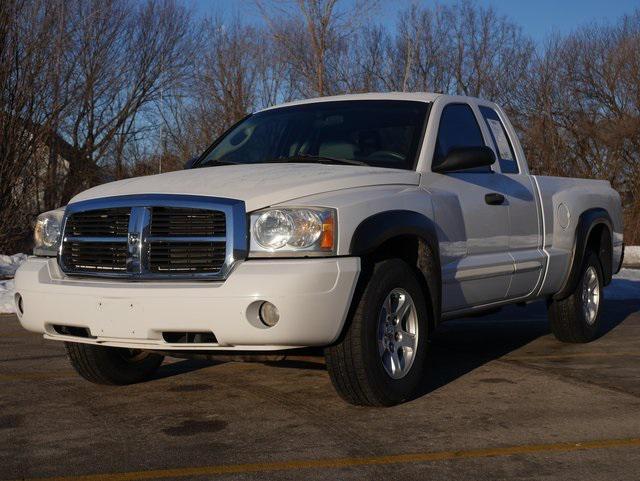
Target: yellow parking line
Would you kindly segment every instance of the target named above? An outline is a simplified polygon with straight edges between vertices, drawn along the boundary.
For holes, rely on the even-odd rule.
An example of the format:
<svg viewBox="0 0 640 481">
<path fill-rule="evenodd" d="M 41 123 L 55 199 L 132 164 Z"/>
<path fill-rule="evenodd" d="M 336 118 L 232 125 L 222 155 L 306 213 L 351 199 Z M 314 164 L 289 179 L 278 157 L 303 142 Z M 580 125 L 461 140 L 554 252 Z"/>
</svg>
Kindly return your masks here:
<svg viewBox="0 0 640 481">
<path fill-rule="evenodd" d="M 333 458 L 314 460 L 299 460 L 259 463 L 177 468 L 168 469 L 124 472 L 120 473 L 79 475 L 24 479 L 20 481 L 132 481 L 229 474 L 271 472 L 276 471 L 306 469 L 331 469 L 373 465 L 384 465 L 404 463 L 420 463 L 447 460 L 497 457 L 524 454 L 547 453 L 560 453 L 600 449 L 630 447 L 640 447 L 640 438 L 589 441 L 580 443 L 536 444 L 484 449 L 419 453 L 346 458 Z"/>
</svg>

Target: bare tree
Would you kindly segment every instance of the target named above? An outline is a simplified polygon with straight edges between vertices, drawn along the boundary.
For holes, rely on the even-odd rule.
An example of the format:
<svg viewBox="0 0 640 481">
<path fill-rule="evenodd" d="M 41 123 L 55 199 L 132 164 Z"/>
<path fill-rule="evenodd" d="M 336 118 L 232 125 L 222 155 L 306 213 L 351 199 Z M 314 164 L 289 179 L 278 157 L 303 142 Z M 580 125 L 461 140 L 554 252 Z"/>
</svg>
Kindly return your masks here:
<svg viewBox="0 0 640 481">
<path fill-rule="evenodd" d="M 76 25 L 74 48 L 78 58 L 75 74 L 81 81 L 71 108 L 66 112 L 64 129 L 68 134 L 77 155 L 70 159 L 69 171 L 63 190 L 63 198 L 67 199 L 80 189 L 98 182 L 99 167 L 115 142 L 121 145 L 114 151 L 122 153 L 122 145 L 130 136 L 135 134 L 147 111 L 159 99 L 163 92 L 168 91 L 188 73 L 193 60 L 190 56 L 190 30 L 187 12 L 171 1 L 149 2 L 141 5 L 123 0 L 89 1 L 77 0 L 72 20 Z M 118 155 L 115 159 L 114 174 L 117 179 L 126 175 L 122 157 Z"/>
<path fill-rule="evenodd" d="M 611 25 L 590 25 L 568 35 L 552 37 L 538 50 L 516 24 L 492 10 L 467 0 L 451 4 L 415 4 L 398 13 L 395 29 L 374 23 L 377 0 L 255 0 L 265 22 L 250 25 L 241 18 L 221 15 L 195 23 L 189 11 L 172 0 L 6 0 L 0 3 L 0 251 L 22 248 L 29 237 L 32 222 L 37 212 L 57 207 L 84 188 L 106 180 L 181 168 L 185 160 L 203 151 L 213 138 L 239 119 L 260 108 L 301 97 L 371 91 L 429 91 L 480 96 L 505 105 L 522 138 L 533 172 L 609 179 L 622 195 L 629 242 L 640 240 L 640 10 Z"/>
<path fill-rule="evenodd" d="M 197 61 L 194 67 L 194 77 L 182 96 L 177 96 L 167 103 L 163 112 L 168 142 L 158 155 L 171 159 L 174 167 L 181 166 L 181 162 L 201 152 L 215 136 L 234 123 L 254 110 L 261 101 L 263 94 L 277 101 L 277 93 L 272 91 L 271 78 L 280 83 L 282 78 L 276 78 L 261 60 L 265 52 L 264 33 L 244 24 L 237 16 L 227 23 L 220 15 L 203 21 L 200 27 L 203 38 Z"/>
<path fill-rule="evenodd" d="M 399 14 L 395 32 L 390 35 L 370 29 L 364 29 L 366 42 L 358 47 L 352 58 L 360 57 L 363 65 L 371 65 L 365 73 L 376 75 L 383 90 L 408 91 L 430 91 L 486 97 L 510 105 L 521 95 L 514 96 L 527 76 L 534 52 L 533 42 L 522 34 L 520 28 L 507 19 L 496 14 L 493 9 L 480 7 L 468 0 L 449 5 L 419 6 L 415 4 Z"/>
<path fill-rule="evenodd" d="M 591 25 L 567 36 L 553 39 L 548 45 L 531 72 L 528 88 L 528 106 L 522 110 L 528 113 L 522 123 L 525 143 L 531 154 L 533 168 L 538 172 L 606 179 L 621 193 L 625 210 L 627 241 L 638 242 L 640 195 L 640 86 L 640 10 L 623 18 L 614 26 Z"/>
<path fill-rule="evenodd" d="M 288 63 L 299 79 L 298 89 L 301 96 L 326 95 L 338 93 L 344 90 L 340 80 L 339 60 L 349 58 L 345 53 L 361 21 L 376 9 L 378 2 L 374 0 L 358 0 L 349 6 L 337 0 L 255 0 L 272 34 L 282 60 Z"/>
<path fill-rule="evenodd" d="M 526 78 L 534 49 L 533 42 L 522 34 L 521 28 L 506 18 L 497 14 L 492 8 L 479 7 L 468 0 L 463 0 L 458 4 L 448 8 L 445 14 L 449 17 L 452 49 L 451 61 L 449 68 L 455 76 L 455 92 L 459 94 L 485 97 L 509 106 L 515 92 Z"/>
<path fill-rule="evenodd" d="M 454 87 L 454 80 L 453 73 L 450 68 L 453 43 L 451 36 L 452 27 L 451 22 L 452 15 L 448 8 L 438 5 L 432 8 L 418 7 L 414 5 L 407 10 L 401 13 L 398 19 L 395 41 L 388 49 L 389 67 L 389 84 L 393 86 L 393 90 L 450 92 Z"/>
<path fill-rule="evenodd" d="M 42 197 L 43 186 L 38 179 L 43 178 L 57 179 L 55 171 L 51 172 L 51 160 L 56 154 L 51 154 L 61 142 L 54 130 L 57 119 L 68 100 L 60 88 L 68 79 L 67 73 L 60 66 L 61 53 L 66 47 L 66 31 L 58 32 L 58 21 L 62 14 L 61 5 L 55 2 L 16 0 L 8 0 L 0 4 L 0 248 L 10 248 L 21 245 L 31 229 L 31 218 L 48 199 Z"/>
</svg>

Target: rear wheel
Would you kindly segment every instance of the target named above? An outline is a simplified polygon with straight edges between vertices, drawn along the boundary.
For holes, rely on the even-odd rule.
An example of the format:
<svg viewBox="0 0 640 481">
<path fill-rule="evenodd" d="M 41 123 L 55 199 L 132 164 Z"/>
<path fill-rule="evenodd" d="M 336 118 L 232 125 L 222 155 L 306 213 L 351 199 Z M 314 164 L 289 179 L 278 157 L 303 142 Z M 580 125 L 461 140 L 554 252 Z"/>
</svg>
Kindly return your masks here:
<svg viewBox="0 0 640 481">
<path fill-rule="evenodd" d="M 551 301 L 548 308 L 551 329 L 556 338 L 562 342 L 575 343 L 584 343 L 592 341 L 597 337 L 600 326 L 600 312 L 603 299 L 603 279 L 602 268 L 598 256 L 593 252 L 589 252 L 585 257 L 581 270 L 580 281 L 572 293 L 565 299 Z"/>
<path fill-rule="evenodd" d="M 75 370 L 84 378 L 93 383 L 111 385 L 122 385 L 138 383 L 150 379 L 162 363 L 164 356 L 154 353 L 133 349 L 118 348 L 65 342 L 68 357 Z"/>
<path fill-rule="evenodd" d="M 421 382 L 425 363 L 427 342 L 428 316 L 424 294 L 413 270 L 401 259 L 384 260 L 376 264 L 360 298 L 347 327 L 338 343 L 326 348 L 325 355 L 328 370 L 334 387 L 340 396 L 352 405 L 389 406 L 407 400 L 416 390 Z"/>
</svg>

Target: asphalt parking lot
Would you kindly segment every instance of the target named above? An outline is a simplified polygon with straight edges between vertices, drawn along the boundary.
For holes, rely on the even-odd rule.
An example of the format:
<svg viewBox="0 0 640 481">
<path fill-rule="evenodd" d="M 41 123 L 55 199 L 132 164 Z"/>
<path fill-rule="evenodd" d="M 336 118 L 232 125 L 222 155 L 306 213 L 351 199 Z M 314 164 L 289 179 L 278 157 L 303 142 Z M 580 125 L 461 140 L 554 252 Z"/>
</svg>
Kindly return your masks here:
<svg viewBox="0 0 640 481">
<path fill-rule="evenodd" d="M 0 480 L 39 479 L 74 481 L 175 480 L 190 479 L 349 480 L 354 479 L 455 480 L 533 479 L 640 480 L 640 298 L 605 302 L 606 334 L 590 345 L 561 345 L 549 334 L 544 306 L 512 307 L 490 317 L 453 321 L 443 325 L 430 344 L 430 374 L 416 400 L 390 409 L 357 408 L 345 404 L 334 394 L 321 357 L 302 356 L 271 363 L 218 362 L 168 359 L 155 380 L 139 385 L 113 388 L 92 385 L 80 379 L 67 362 L 62 346 L 21 330 L 14 315 L 0 315 Z"/>
</svg>

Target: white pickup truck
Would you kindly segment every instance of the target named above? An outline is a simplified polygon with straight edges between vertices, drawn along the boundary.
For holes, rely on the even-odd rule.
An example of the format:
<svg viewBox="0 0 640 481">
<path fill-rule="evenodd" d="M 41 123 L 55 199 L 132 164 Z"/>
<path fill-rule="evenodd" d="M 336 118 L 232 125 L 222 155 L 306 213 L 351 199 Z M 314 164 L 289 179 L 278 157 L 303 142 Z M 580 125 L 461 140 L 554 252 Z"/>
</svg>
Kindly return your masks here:
<svg viewBox="0 0 640 481">
<path fill-rule="evenodd" d="M 530 175 L 523 151 L 506 114 L 494 103 L 473 98 L 421 93 L 393 93 L 338 96 L 291 103 L 256 112 L 234 125 L 184 171 L 108 183 L 78 194 L 65 208 L 40 215 L 35 227 L 35 254 L 16 272 L 16 309 L 23 327 L 65 343 L 72 364 L 81 376 L 95 383 L 124 384 L 150 379 L 166 355 L 178 356 L 217 352 L 277 351 L 308 346 L 324 346 L 329 375 L 338 393 L 351 404 L 392 405 L 410 398 L 424 374 L 428 335 L 444 320 L 490 310 L 502 305 L 546 299 L 552 332 L 563 342 L 587 342 L 597 337 L 604 288 L 621 266 L 623 249 L 620 197 L 607 182 Z"/>
</svg>

